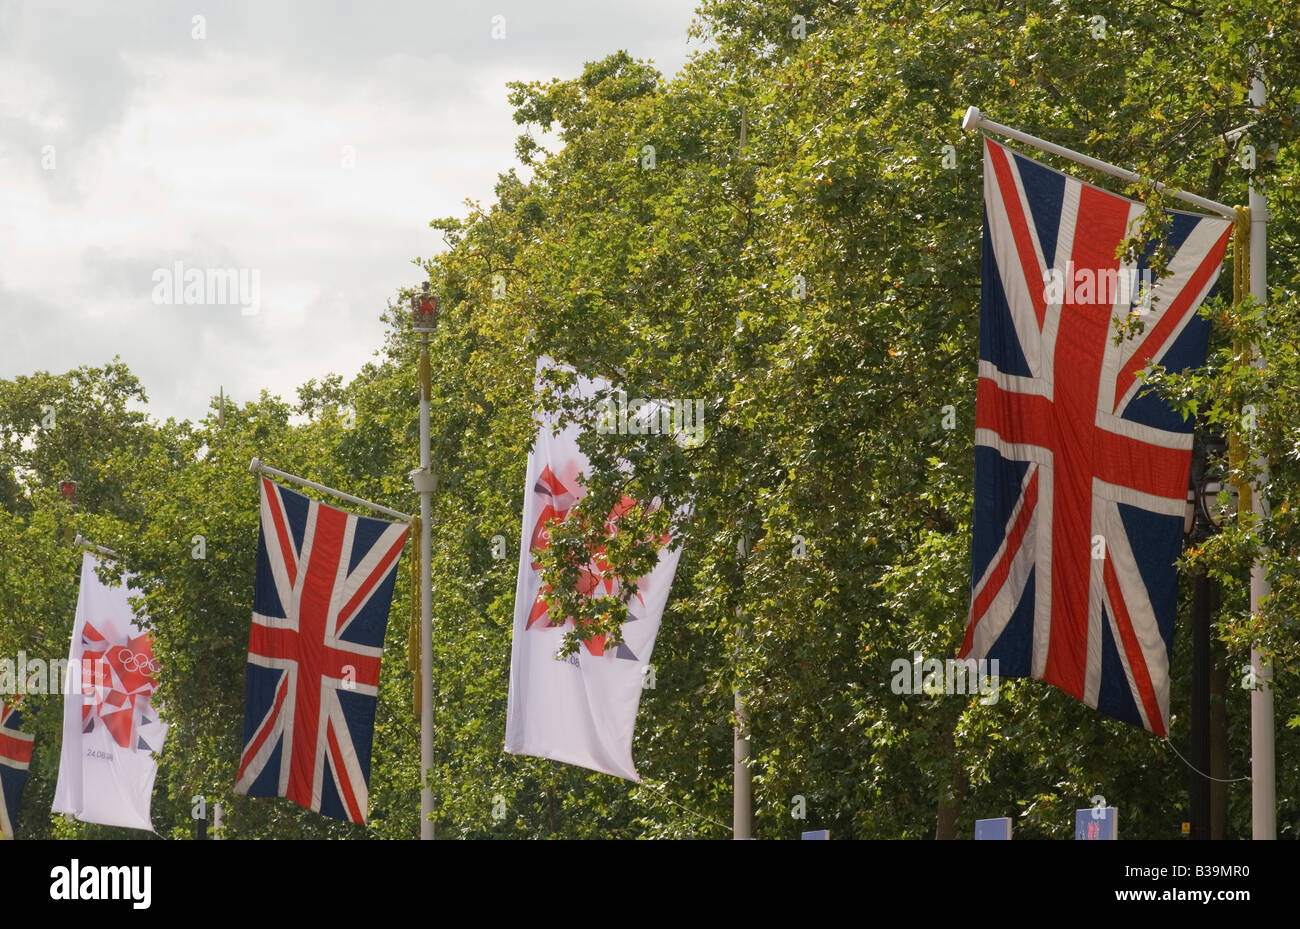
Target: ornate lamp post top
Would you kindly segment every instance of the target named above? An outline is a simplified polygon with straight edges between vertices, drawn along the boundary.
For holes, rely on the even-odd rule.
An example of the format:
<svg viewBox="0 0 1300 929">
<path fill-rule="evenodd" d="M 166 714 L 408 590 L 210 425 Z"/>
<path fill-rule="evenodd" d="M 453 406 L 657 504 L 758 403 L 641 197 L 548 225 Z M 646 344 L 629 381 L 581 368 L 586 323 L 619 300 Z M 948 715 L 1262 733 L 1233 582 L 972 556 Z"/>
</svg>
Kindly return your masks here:
<svg viewBox="0 0 1300 929">
<path fill-rule="evenodd" d="M 426 281 L 423 285 L 420 293 L 412 295 L 410 302 L 413 326 L 414 330 L 418 333 L 432 333 L 436 327 L 438 304 L 437 297 L 430 293 L 430 284 Z"/>
</svg>

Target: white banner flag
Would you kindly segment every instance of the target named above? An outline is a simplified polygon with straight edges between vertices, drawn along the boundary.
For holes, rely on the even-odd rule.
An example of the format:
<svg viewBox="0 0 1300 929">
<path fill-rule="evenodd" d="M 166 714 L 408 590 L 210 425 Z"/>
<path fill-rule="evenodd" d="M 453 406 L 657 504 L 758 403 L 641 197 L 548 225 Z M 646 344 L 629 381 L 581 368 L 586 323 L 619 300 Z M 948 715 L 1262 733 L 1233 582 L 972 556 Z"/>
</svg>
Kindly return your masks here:
<svg viewBox="0 0 1300 929">
<path fill-rule="evenodd" d="M 141 628 L 127 597 L 140 594 L 125 577 L 122 585 L 107 588 L 96 576 L 96 557 L 84 552 L 78 601 L 70 651 L 65 697 L 62 753 L 53 811 L 72 815 L 82 821 L 152 831 L 150 806 L 157 765 L 151 753 L 162 751 L 166 728 L 152 704 L 159 669 L 152 652 L 151 636 Z"/>
<path fill-rule="evenodd" d="M 639 782 L 631 752 L 635 720 L 653 647 L 681 550 L 662 549 L 655 570 L 638 580 L 637 591 L 628 604 L 628 619 L 623 628 L 624 645 L 605 649 L 603 638 L 588 640 L 573 657 L 557 658 L 566 631 L 573 628 L 572 618 L 561 625 L 552 625 L 544 602 L 539 601 L 540 574 L 531 551 L 548 546 L 547 522 L 562 519 L 586 491 L 582 480 L 590 465 L 577 446 L 579 428 L 573 423 L 556 436 L 549 421 L 539 425 L 537 442 L 528 463 L 514 619 L 505 751 L 548 758 Z M 618 582 L 602 579 L 598 552 L 582 575 L 595 596 L 618 595 Z M 608 391 L 608 383 L 578 376 L 576 393 L 587 399 Z M 539 373 L 548 363 L 544 358 L 538 365 Z"/>
</svg>

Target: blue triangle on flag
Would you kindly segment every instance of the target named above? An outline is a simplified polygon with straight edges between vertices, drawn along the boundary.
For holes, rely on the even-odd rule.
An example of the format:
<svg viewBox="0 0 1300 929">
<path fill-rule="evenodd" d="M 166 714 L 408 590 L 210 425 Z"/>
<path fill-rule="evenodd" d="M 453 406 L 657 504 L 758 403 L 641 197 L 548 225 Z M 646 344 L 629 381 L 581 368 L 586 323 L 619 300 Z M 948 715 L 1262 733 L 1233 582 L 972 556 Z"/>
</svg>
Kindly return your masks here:
<svg viewBox="0 0 1300 929">
<path fill-rule="evenodd" d="M 1022 180 L 1034 227 L 1037 232 L 1045 263 L 1048 268 L 1053 268 L 1066 180 L 1065 176 L 1027 157 L 1013 153 Z"/>
<path fill-rule="evenodd" d="M 1021 599 L 1000 635 L 988 650 L 986 657 L 989 661 L 997 660 L 999 674 L 1006 678 L 1032 676 L 1031 660 L 1032 654 L 1033 623 L 1035 608 L 1036 567 L 1030 571 Z"/>
<path fill-rule="evenodd" d="M 1172 659 L 1175 616 L 1177 612 L 1178 586 L 1178 572 L 1169 570 L 1181 552 L 1183 541 L 1182 527 L 1184 516 L 1154 513 L 1130 504 L 1118 503 L 1117 507 L 1126 534 L 1135 556 L 1135 562 L 1148 596 L 1168 656 Z"/>
<path fill-rule="evenodd" d="M 1130 690 L 1127 678 L 1111 630 L 1111 622 L 1108 610 L 1103 606 L 1101 623 L 1102 637 L 1102 670 L 1097 710 L 1114 718 L 1141 728 L 1143 724 Z"/>
<path fill-rule="evenodd" d="M 255 584 L 253 612 L 266 617 L 284 619 L 286 614 L 274 583 Z M 256 577 L 261 578 L 273 576 L 267 545 L 266 532 L 259 527 L 257 551 Z"/>
<path fill-rule="evenodd" d="M 1003 543 L 1006 525 L 1019 498 L 1029 462 L 1005 458 L 994 448 L 984 445 L 975 445 L 975 465 L 974 528 L 972 550 L 972 578 L 981 579 Z"/>
<path fill-rule="evenodd" d="M 331 772 L 330 767 L 327 763 L 322 782 L 322 793 L 319 812 L 323 815 L 340 820 L 352 821 L 334 784 L 334 778 Z"/>
<path fill-rule="evenodd" d="M 979 360 L 992 362 L 1004 374 L 1026 377 L 1033 375 L 1021 347 L 1012 318 L 1009 303 L 1002 285 L 1001 276 L 991 245 L 988 218 L 985 212 L 984 221 L 982 264 L 982 310 L 980 314 Z"/>
<path fill-rule="evenodd" d="M 265 767 L 247 792 L 247 796 L 270 797 L 279 796 L 279 784 L 281 763 L 283 759 L 284 739 L 282 734 L 277 740 L 275 747 Z"/>
</svg>

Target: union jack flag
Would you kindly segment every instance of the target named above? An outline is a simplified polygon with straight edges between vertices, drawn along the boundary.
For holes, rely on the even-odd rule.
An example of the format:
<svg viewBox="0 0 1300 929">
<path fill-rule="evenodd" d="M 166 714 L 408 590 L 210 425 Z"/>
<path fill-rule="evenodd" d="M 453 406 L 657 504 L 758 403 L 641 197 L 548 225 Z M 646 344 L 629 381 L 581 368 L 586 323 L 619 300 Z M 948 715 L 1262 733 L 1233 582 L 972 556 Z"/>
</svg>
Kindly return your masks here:
<svg viewBox="0 0 1300 929">
<path fill-rule="evenodd" d="M 1169 725 L 1169 672 L 1177 594 L 1176 559 L 1180 553 L 1193 437 L 1191 426 L 1158 397 L 1142 390 L 1139 374 L 1150 361 L 1176 371 L 1203 363 L 1210 325 L 1196 311 L 1215 285 L 1233 224 L 1225 219 L 1169 210 L 1164 242 L 1168 275 L 1144 289 L 1154 244 L 1135 262 L 1121 261 L 1115 253 L 1143 205 L 1100 190 L 986 140 L 984 154 L 984 215 L 981 326 L 977 400 L 971 608 L 961 656 L 998 660 L 1001 675 L 1042 679 L 1106 714 L 1165 736 Z M 1137 313 L 1144 324 L 1142 334 L 1115 343 L 1112 321 Z"/>
<path fill-rule="evenodd" d="M 0 833 L 6 839 L 12 840 L 32 754 L 34 736 L 19 731 L 23 717 L 17 708 L 17 700 L 11 705 L 0 700 Z"/>
<path fill-rule="evenodd" d="M 368 812 L 368 782 L 381 660 L 397 564 L 409 532 L 409 525 L 349 514 L 262 479 L 257 573 L 247 669 L 244 744 L 235 792 L 251 796 L 285 797 L 304 807 L 338 819 L 365 824 Z"/>
</svg>

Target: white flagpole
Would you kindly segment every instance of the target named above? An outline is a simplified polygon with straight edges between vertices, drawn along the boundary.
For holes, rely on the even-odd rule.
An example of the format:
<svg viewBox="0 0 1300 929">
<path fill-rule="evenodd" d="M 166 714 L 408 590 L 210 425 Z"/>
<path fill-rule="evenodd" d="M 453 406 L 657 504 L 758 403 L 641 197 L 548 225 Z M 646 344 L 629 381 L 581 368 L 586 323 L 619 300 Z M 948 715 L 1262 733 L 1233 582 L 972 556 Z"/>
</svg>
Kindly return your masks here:
<svg viewBox="0 0 1300 929">
<path fill-rule="evenodd" d="M 977 107 L 970 106 L 962 120 L 961 127 L 967 131 L 983 130 L 1013 139 L 1102 172 L 1130 183 L 1135 183 L 1145 180 L 1142 176 L 1123 168 L 1094 158 L 988 119 Z M 1180 190 L 1174 190 L 1159 182 L 1146 180 L 1160 190 L 1169 191 L 1175 198 L 1234 220 L 1237 212 L 1231 206 Z"/>
<path fill-rule="evenodd" d="M 738 688 L 734 693 L 734 709 L 736 718 L 733 746 L 733 840 L 747 840 L 752 838 L 752 770 L 749 764 L 750 756 L 750 745 L 748 727 L 748 715 L 741 692 Z M 747 112 L 742 106 L 739 151 L 743 159 L 747 133 Z M 741 557 L 748 557 L 748 537 L 742 534 L 740 553 Z M 741 608 L 736 607 L 736 617 L 740 618 Z"/>
<path fill-rule="evenodd" d="M 733 758 L 733 839 L 739 840 L 752 838 L 752 772 L 749 765 L 750 747 L 748 736 L 748 720 L 744 701 L 738 689 L 734 699 L 736 722 L 734 733 Z"/>
<path fill-rule="evenodd" d="M 752 770 L 749 763 L 751 752 L 748 711 L 741 691 L 738 686 L 734 692 L 734 712 L 736 721 L 733 731 L 733 840 L 752 839 Z M 748 553 L 748 537 L 742 537 L 739 552 L 745 557 Z M 738 605 L 734 611 L 738 620 L 743 613 Z"/>
<path fill-rule="evenodd" d="M 112 550 L 91 542 L 79 533 L 75 536 L 74 545 L 77 547 L 84 548 L 95 552 L 106 557 L 116 560 L 120 560 L 118 554 Z"/>
<path fill-rule="evenodd" d="M 1272 669 L 1257 649 L 1251 648 L 1251 665 L 1254 687 L 1251 697 L 1252 795 L 1252 839 L 1271 840 L 1276 838 L 1275 731 L 1273 698 L 1271 687 Z M 1249 188 L 1250 226 L 1250 295 L 1261 305 L 1267 301 L 1267 223 L 1269 216 L 1267 199 L 1252 181 Z M 1269 596 L 1271 591 L 1262 562 L 1257 560 L 1251 568 L 1250 607 L 1252 615 L 1257 615 L 1261 601 Z M 1267 479 L 1268 460 L 1260 460 L 1260 477 L 1251 485 L 1252 509 L 1261 520 L 1267 513 L 1267 504 L 1258 489 Z M 1250 102 L 1258 109 L 1265 103 L 1264 83 L 1257 77 L 1252 84 Z M 1259 365 L 1258 347 L 1252 347 L 1252 359 Z"/>
<path fill-rule="evenodd" d="M 343 500 L 408 523 L 412 521 L 411 516 L 313 481 L 308 480 L 266 465 L 257 458 L 252 458 L 249 470 L 252 474 L 263 474 L 333 495 Z"/>
<path fill-rule="evenodd" d="M 420 721 L 421 771 L 421 840 L 433 840 L 435 836 L 433 816 L 434 798 L 429 778 L 433 763 L 432 617 L 431 612 L 432 589 L 431 548 L 431 501 L 437 482 L 431 467 L 431 436 L 430 413 L 431 381 L 429 353 L 429 340 L 436 324 L 437 300 L 429 294 L 429 284 L 425 281 L 421 295 L 412 298 L 414 328 L 420 340 L 419 374 L 420 388 L 419 414 L 420 422 L 420 468 L 409 473 L 414 486 L 420 497 L 421 545 L 421 717 Z"/>
</svg>

